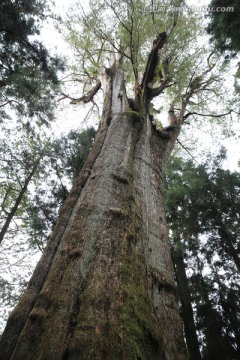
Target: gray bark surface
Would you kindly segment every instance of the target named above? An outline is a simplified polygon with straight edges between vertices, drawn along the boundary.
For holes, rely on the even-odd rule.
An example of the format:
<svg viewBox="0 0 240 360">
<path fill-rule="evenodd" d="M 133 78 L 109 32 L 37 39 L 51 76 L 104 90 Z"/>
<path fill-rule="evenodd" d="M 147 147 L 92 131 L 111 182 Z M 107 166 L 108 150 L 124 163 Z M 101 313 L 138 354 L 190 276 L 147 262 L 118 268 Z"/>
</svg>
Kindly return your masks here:
<svg viewBox="0 0 240 360">
<path fill-rule="evenodd" d="M 163 201 L 163 188 L 162 169 L 165 160 L 169 155 L 178 133 L 174 133 L 170 139 L 164 141 L 154 128 L 147 114 L 143 111 L 138 113 L 129 108 L 124 86 L 123 69 L 114 67 L 105 71 L 105 99 L 102 119 L 94 145 L 82 170 L 60 214 L 52 236 L 46 249 L 20 302 L 10 317 L 0 343 L 0 360 L 58 360 L 117 359 L 182 360 L 187 358 L 182 333 L 182 326 L 178 310 L 171 257 Z"/>
</svg>

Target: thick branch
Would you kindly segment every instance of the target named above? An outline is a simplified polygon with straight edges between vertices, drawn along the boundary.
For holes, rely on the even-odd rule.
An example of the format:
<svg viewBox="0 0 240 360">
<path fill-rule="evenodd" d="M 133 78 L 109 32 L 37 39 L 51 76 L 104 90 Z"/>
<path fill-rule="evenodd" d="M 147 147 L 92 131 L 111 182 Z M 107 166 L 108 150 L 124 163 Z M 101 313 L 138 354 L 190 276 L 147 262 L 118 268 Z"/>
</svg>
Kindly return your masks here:
<svg viewBox="0 0 240 360">
<path fill-rule="evenodd" d="M 145 91 L 149 83 L 153 80 L 155 75 L 155 71 L 159 61 L 159 55 L 158 53 L 160 49 L 164 46 L 167 41 L 167 36 L 166 32 L 161 32 L 158 36 L 153 42 L 153 44 L 152 49 L 148 57 L 147 63 L 146 66 L 141 85 L 141 90 Z"/>
<path fill-rule="evenodd" d="M 151 93 L 152 95 L 152 97 L 156 97 L 156 96 L 160 95 L 165 88 L 173 86 L 175 83 L 170 84 L 168 85 L 169 78 L 168 80 L 168 78 L 164 80 L 163 80 L 160 86 L 156 88 L 152 89 Z"/>
<path fill-rule="evenodd" d="M 77 104 L 83 102 L 83 103 L 87 103 L 93 100 L 94 95 L 96 94 L 101 87 L 101 83 L 99 79 L 97 83 L 91 90 L 90 90 L 85 94 L 79 98 L 75 98 L 71 97 L 68 95 L 64 93 L 62 93 L 64 97 L 60 99 L 59 100 L 59 101 L 66 98 L 70 99 L 72 101 L 69 103 L 73 104 Z"/>
<path fill-rule="evenodd" d="M 177 22 L 178 15 L 177 12 L 174 16 L 174 21 L 172 26 L 168 32 L 163 32 L 158 34 L 157 38 L 153 42 L 153 46 L 148 58 L 146 66 L 141 85 L 141 89 L 142 89 L 144 93 L 150 83 L 153 82 L 156 75 L 156 69 L 159 62 L 159 50 L 161 50 L 167 41 L 167 40 L 172 33 L 175 27 Z M 168 65 L 171 60 L 171 56 L 167 56 L 163 61 L 163 68 L 162 72 L 163 80 L 159 87 L 153 90 L 150 90 L 152 98 L 159 95 L 164 89 L 169 81 L 167 75 Z M 154 15 L 152 21 L 154 22 Z"/>
</svg>

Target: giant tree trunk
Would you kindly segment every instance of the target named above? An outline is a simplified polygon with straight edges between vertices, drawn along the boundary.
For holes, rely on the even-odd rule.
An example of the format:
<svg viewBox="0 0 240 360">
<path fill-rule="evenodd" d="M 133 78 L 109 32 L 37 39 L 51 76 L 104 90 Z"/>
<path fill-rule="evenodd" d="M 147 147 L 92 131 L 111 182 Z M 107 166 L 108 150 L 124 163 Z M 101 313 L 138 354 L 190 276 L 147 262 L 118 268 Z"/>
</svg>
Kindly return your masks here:
<svg viewBox="0 0 240 360">
<path fill-rule="evenodd" d="M 162 359 L 175 360 L 186 359 L 181 323 L 176 299 L 174 279 L 163 202 L 162 167 L 173 146 L 177 133 L 168 139 L 162 139 L 153 126 L 146 111 L 137 112 L 130 109 L 124 88 L 123 71 L 117 67 L 106 70 L 105 77 L 106 82 L 104 107 L 102 119 L 94 145 L 82 170 L 60 214 L 52 236 L 44 253 L 38 264 L 27 289 L 20 302 L 11 315 L 1 340 L 0 360 L 40 360 L 130 359 Z"/>
</svg>

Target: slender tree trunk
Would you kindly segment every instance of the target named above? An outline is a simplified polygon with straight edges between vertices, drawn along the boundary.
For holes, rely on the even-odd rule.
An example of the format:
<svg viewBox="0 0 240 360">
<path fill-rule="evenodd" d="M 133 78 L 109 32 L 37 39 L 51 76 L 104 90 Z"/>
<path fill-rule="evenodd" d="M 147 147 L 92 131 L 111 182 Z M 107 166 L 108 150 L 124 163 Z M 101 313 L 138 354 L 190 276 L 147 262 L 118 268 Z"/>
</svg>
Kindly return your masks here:
<svg viewBox="0 0 240 360">
<path fill-rule="evenodd" d="M 187 346 L 189 353 L 189 358 L 192 360 L 201 360 L 201 356 L 199 348 L 198 340 L 196 330 L 193 314 L 192 304 L 191 299 L 191 295 L 189 289 L 188 282 L 186 274 L 185 265 L 183 257 L 182 248 L 179 238 L 174 238 L 174 249 L 172 252 L 176 278 L 178 286 L 178 291 L 179 299 L 181 303 L 181 309 L 184 326 L 186 340 Z"/>
<path fill-rule="evenodd" d="M 28 187 L 32 179 L 35 174 L 39 164 L 42 157 L 42 154 L 37 161 L 35 163 L 31 171 L 25 180 L 23 185 L 17 197 L 14 205 L 8 215 L 4 223 L 0 232 L 0 244 L 1 244 L 4 238 L 15 215 L 18 210 L 20 203 L 21 205 L 22 200 L 26 193 L 28 189 Z"/>
<path fill-rule="evenodd" d="M 1 340 L 0 351 L 0 360 L 25 360 L 130 359 L 160 359 L 177 360 L 186 359 L 181 323 L 176 299 L 174 279 L 163 202 L 163 190 L 162 167 L 165 159 L 170 153 L 177 134 L 166 140 L 161 139 L 145 112 L 138 113 L 129 108 L 124 86 L 123 71 L 114 67 L 105 71 L 105 99 L 102 119 L 94 145 L 67 200 L 63 207 L 51 238 L 45 251 L 20 302 L 11 315 Z"/>
<path fill-rule="evenodd" d="M 239 251 L 236 250 L 233 244 L 237 241 L 236 240 L 234 236 L 230 233 L 227 230 L 222 221 L 220 221 L 219 231 L 218 229 L 218 231 L 221 239 L 221 243 L 223 248 L 225 251 L 233 261 L 235 264 L 238 271 L 240 272 L 240 256 Z"/>
<path fill-rule="evenodd" d="M 224 316 L 225 323 L 227 324 L 228 328 L 228 333 L 230 334 L 233 332 L 235 336 L 235 342 L 234 346 L 236 353 L 236 359 L 240 359 L 240 322 L 238 316 L 238 303 L 236 302 L 237 298 L 237 297 L 234 293 L 235 291 L 231 289 L 230 290 L 227 295 L 227 298 L 224 290 L 225 286 L 223 287 L 218 274 L 216 272 L 215 277 L 219 287 L 219 291 L 220 303 L 222 307 Z"/>
</svg>

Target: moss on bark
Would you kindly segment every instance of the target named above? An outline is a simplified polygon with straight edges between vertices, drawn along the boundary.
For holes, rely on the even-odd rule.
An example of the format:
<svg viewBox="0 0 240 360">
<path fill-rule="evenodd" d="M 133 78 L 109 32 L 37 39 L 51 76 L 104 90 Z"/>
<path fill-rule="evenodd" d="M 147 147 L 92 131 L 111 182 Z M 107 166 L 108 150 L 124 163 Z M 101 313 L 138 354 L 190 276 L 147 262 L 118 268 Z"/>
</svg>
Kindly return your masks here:
<svg viewBox="0 0 240 360">
<path fill-rule="evenodd" d="M 58 224 L 51 242 L 54 246 L 49 262 L 44 255 L 29 287 L 11 319 L 3 336 L 0 360 L 105 360 L 109 359 L 144 360 L 175 360 L 186 359 L 176 298 L 174 291 L 172 266 L 165 219 L 162 195 L 162 167 L 168 146 L 161 138 L 156 135 L 147 116 L 143 111 L 141 116 L 127 112 L 128 104 L 124 88 L 123 72 L 120 68 L 106 73 L 109 84 L 104 106 L 103 117 L 95 145 L 80 176 L 61 213 Z M 42 268 L 41 281 L 37 278 Z M 15 323 L 16 319 L 20 320 L 20 325 Z M 39 282 L 36 288 L 33 281 Z"/>
</svg>

